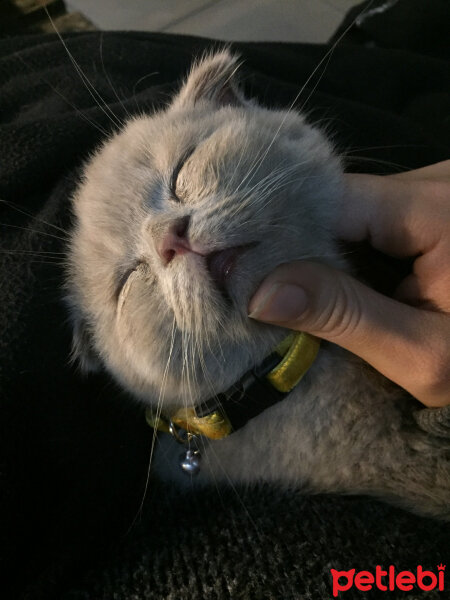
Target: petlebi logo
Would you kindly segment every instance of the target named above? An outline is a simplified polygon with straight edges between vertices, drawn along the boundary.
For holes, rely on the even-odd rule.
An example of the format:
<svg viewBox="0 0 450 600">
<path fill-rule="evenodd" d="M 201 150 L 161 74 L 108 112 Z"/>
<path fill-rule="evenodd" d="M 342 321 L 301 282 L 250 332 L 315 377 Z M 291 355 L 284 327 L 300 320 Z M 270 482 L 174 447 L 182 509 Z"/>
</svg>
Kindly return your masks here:
<svg viewBox="0 0 450 600">
<path fill-rule="evenodd" d="M 395 590 L 406 591 L 411 591 L 415 587 L 424 591 L 431 591 L 436 589 L 442 592 L 445 588 L 445 571 L 446 565 L 440 563 L 437 567 L 436 571 L 424 570 L 422 566 L 418 566 L 415 571 L 397 571 L 393 565 L 390 565 L 387 570 L 377 565 L 374 571 L 356 571 L 356 569 L 342 570 L 331 569 L 333 597 L 345 598 L 345 592 L 353 588 L 355 588 L 362 592 L 369 591 L 375 589 L 389 593 Z M 389 596 L 387 593 L 387 600 Z"/>
</svg>

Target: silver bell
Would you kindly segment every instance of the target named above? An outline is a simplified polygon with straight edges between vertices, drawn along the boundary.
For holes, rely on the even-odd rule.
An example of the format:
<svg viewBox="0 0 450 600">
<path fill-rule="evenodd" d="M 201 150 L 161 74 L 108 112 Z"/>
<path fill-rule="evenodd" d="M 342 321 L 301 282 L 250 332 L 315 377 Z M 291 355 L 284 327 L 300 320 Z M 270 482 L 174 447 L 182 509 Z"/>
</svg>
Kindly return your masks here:
<svg viewBox="0 0 450 600">
<path fill-rule="evenodd" d="M 188 449 L 186 452 L 180 455 L 180 466 L 183 471 L 187 474 L 193 476 L 197 474 L 200 470 L 200 455 L 198 450 L 194 450 Z"/>
</svg>

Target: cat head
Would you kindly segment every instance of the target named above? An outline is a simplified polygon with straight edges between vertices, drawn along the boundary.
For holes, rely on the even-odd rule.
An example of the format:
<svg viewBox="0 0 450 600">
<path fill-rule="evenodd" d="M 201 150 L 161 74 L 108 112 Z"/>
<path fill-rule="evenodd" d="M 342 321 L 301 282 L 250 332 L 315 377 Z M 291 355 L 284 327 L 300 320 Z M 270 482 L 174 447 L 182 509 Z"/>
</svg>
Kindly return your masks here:
<svg viewBox="0 0 450 600">
<path fill-rule="evenodd" d="M 69 247 L 68 298 L 74 329 L 74 353 L 86 370 L 102 363 L 127 389 L 148 403 L 163 401 L 166 406 L 176 407 L 195 404 L 230 387 L 243 373 L 263 359 L 286 334 L 282 329 L 254 322 L 246 316 L 249 300 L 264 277 L 280 263 L 305 258 L 326 262 L 336 266 L 341 264 L 329 227 L 341 185 L 341 165 L 327 139 L 293 110 L 269 110 L 245 98 L 237 83 L 238 60 L 226 50 L 198 62 L 167 109 L 154 115 L 132 118 L 121 131 L 106 141 L 85 167 L 83 179 L 74 197 L 75 222 Z"/>
</svg>

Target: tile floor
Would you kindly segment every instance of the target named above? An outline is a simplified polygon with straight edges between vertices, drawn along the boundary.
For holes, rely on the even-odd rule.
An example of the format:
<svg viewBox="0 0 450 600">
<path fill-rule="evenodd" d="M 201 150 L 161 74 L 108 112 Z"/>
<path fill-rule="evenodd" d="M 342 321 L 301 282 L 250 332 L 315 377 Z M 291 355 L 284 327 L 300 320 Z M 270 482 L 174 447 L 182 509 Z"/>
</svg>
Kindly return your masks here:
<svg viewBox="0 0 450 600">
<path fill-rule="evenodd" d="M 292 41 L 318 43 L 325 42 L 332 34 L 349 8 L 354 5 L 359 4 L 359 0 L 108 0 L 65 0 L 71 10 L 81 11 L 98 27 L 102 29 L 159 31 L 188 34 L 226 40 L 259 41 Z"/>
</svg>

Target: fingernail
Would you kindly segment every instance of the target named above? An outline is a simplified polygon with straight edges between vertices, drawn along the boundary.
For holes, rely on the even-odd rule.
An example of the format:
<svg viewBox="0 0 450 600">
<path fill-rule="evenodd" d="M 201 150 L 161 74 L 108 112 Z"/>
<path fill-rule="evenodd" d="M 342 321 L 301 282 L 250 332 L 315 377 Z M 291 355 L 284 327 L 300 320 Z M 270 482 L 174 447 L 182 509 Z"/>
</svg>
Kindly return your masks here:
<svg viewBox="0 0 450 600">
<path fill-rule="evenodd" d="M 276 323 L 289 322 L 295 321 L 300 317 L 307 307 L 307 296 L 303 288 L 290 284 L 275 283 L 268 289 L 260 288 L 252 299 L 249 306 L 250 312 L 248 316 L 254 319 Z"/>
</svg>

